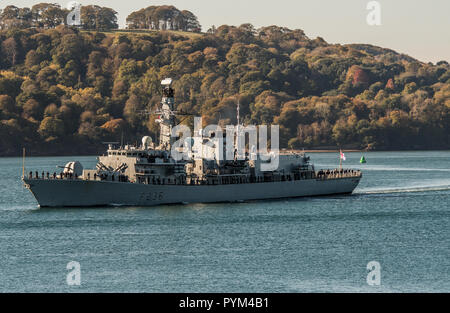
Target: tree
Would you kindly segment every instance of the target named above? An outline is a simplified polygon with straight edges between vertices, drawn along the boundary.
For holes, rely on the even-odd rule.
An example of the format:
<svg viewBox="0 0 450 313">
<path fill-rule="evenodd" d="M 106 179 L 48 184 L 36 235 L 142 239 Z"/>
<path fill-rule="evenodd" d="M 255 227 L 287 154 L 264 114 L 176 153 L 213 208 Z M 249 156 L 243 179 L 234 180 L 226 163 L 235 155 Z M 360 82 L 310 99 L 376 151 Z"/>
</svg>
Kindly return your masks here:
<svg viewBox="0 0 450 313">
<path fill-rule="evenodd" d="M 182 30 L 193 32 L 201 32 L 201 26 L 197 18 L 192 12 L 185 10 L 184 9 L 181 13 L 181 14 L 183 18 L 183 23 L 184 29 Z"/>
<path fill-rule="evenodd" d="M 87 54 L 85 43 L 82 36 L 78 34 L 66 34 L 61 38 L 59 43 L 53 52 L 53 59 L 61 68 L 65 67 L 68 62 L 72 60 L 79 66 L 81 65 L 82 61 Z"/>
<path fill-rule="evenodd" d="M 26 119 L 27 118 L 33 118 L 36 120 L 40 120 L 42 116 L 43 110 L 43 109 L 39 103 L 34 99 L 28 99 L 23 106 L 23 113 Z"/>
<path fill-rule="evenodd" d="M 36 78 L 36 82 L 38 82 L 41 86 L 45 88 L 49 88 L 51 86 L 56 84 L 58 79 L 58 74 L 55 68 L 50 66 L 48 66 L 44 68 L 37 74 Z"/>
<path fill-rule="evenodd" d="M 117 12 L 110 8 L 105 7 L 101 7 L 97 5 L 90 5 L 86 6 L 81 6 L 81 21 L 83 29 L 92 30 L 99 30 L 104 31 L 118 28 L 117 17 Z"/>
<path fill-rule="evenodd" d="M 19 19 L 19 8 L 13 5 L 8 5 L 10 6 L 5 7 L 1 13 L 0 16 L 0 28 L 3 29 L 7 29 L 15 27 L 19 24 L 20 20 Z"/>
<path fill-rule="evenodd" d="M 125 129 L 126 125 L 126 123 L 123 119 L 119 118 L 120 119 L 114 119 L 107 122 L 102 125 L 101 128 L 112 134 L 117 136 L 121 134 Z"/>
<path fill-rule="evenodd" d="M 11 117 L 11 115 L 17 111 L 14 101 L 9 95 L 0 95 L 0 117 L 3 119 Z"/>
<path fill-rule="evenodd" d="M 107 30 L 116 29 L 118 28 L 117 17 L 117 12 L 114 10 L 110 8 L 104 7 L 102 7 L 99 12 L 98 17 L 98 30 Z"/>
<path fill-rule="evenodd" d="M 4 8 L 0 16 L 1 16 L 2 21 L 6 21 L 6 20 L 18 18 L 20 9 L 17 7 L 13 5 L 9 5 Z"/>
<path fill-rule="evenodd" d="M 181 11 L 173 6 L 163 5 L 161 6 L 152 6 L 133 12 L 127 17 L 126 21 L 128 29 L 143 29 L 166 30 L 180 30 L 194 32 L 201 32 L 201 26 L 196 16 L 192 12 L 185 10 Z"/>
<path fill-rule="evenodd" d="M 207 31 L 208 34 L 215 34 L 217 30 L 216 26 L 214 25 L 212 25 Z"/>
<path fill-rule="evenodd" d="M 66 64 L 63 69 L 59 69 L 59 77 L 58 81 L 60 81 L 63 85 L 73 87 L 77 84 L 80 77 L 79 67 L 75 61 L 71 60 L 66 63 Z"/>
<path fill-rule="evenodd" d="M 11 37 L 3 41 L 1 46 L 3 54 L 6 56 L 9 62 L 12 66 L 16 65 L 16 63 L 19 52 L 17 43 L 14 37 Z"/>
<path fill-rule="evenodd" d="M 147 21 L 145 11 L 146 10 L 142 9 L 141 10 L 133 12 L 127 16 L 126 20 L 127 28 L 130 29 L 141 29 L 150 28 Z"/>
<path fill-rule="evenodd" d="M 67 10 L 63 10 L 60 5 L 52 3 L 40 3 L 35 5 L 31 8 L 31 12 L 33 16 L 35 26 L 39 27 L 48 28 L 54 28 L 59 25 L 64 24 L 67 14 Z"/>
<path fill-rule="evenodd" d="M 144 108 L 137 97 L 138 96 L 132 95 L 126 102 L 123 110 L 123 114 L 129 124 L 136 128 L 140 121 L 141 117 L 139 114 L 139 111 L 144 109 Z"/>
<path fill-rule="evenodd" d="M 27 54 L 25 58 L 25 66 L 30 69 L 34 66 L 38 65 L 40 63 L 41 59 L 39 54 L 34 50 L 30 50 Z"/>
<path fill-rule="evenodd" d="M 40 124 L 38 131 L 40 135 L 48 140 L 58 138 L 64 135 L 64 123 L 62 120 L 52 117 L 45 117 Z"/>
</svg>

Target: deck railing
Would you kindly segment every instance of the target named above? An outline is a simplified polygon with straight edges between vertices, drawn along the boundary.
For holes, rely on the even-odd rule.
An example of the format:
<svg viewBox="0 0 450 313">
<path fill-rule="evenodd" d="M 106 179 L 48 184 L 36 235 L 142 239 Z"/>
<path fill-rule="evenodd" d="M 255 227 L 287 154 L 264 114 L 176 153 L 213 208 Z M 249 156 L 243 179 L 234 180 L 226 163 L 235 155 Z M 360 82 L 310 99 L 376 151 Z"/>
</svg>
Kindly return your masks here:
<svg viewBox="0 0 450 313">
<path fill-rule="evenodd" d="M 258 176 L 233 175 L 199 178 L 178 179 L 160 178 L 155 176 L 142 179 L 138 183 L 156 185 L 218 185 L 239 184 L 256 183 L 279 182 L 316 179 L 317 180 L 326 180 L 348 178 L 361 178 L 362 174 L 360 170 L 344 169 L 335 169 L 333 170 L 326 170 L 299 172 L 285 175 L 281 174 Z M 79 176 L 77 174 L 60 172 L 59 173 L 37 172 L 29 172 L 28 179 L 65 180 L 112 181 L 121 182 L 130 182 L 127 177 L 122 175 L 116 176 L 110 176 L 102 174 L 90 176 L 88 173 L 87 177 Z"/>
</svg>

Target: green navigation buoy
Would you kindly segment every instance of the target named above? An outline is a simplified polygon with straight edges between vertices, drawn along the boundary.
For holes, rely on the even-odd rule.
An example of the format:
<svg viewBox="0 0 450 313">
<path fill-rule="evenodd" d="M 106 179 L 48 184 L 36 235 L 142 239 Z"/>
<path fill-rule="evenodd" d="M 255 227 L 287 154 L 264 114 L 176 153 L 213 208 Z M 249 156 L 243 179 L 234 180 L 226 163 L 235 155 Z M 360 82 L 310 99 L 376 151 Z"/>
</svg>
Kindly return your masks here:
<svg viewBox="0 0 450 313">
<path fill-rule="evenodd" d="M 363 155 L 360 160 L 361 165 L 362 164 L 365 164 L 366 162 L 365 158 Z"/>
</svg>

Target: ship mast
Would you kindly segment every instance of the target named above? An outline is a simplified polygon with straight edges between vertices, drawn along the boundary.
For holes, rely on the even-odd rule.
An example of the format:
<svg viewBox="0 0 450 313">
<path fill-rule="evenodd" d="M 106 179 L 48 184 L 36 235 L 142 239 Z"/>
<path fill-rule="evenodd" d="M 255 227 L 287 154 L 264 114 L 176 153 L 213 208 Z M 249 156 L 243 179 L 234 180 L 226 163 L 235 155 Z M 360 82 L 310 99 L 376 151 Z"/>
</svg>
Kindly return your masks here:
<svg viewBox="0 0 450 313">
<path fill-rule="evenodd" d="M 162 92 L 163 96 L 161 102 L 161 109 L 156 113 L 160 115 L 156 121 L 156 122 L 160 124 L 160 131 L 159 148 L 165 150 L 170 150 L 173 143 L 173 139 L 171 135 L 172 129 L 176 124 L 175 114 L 174 109 L 174 91 L 171 86 L 172 82 L 172 78 L 167 78 L 161 81 L 161 85 L 163 86 Z"/>
<path fill-rule="evenodd" d="M 25 176 L 25 156 L 26 152 L 25 151 L 25 147 L 23 147 L 23 153 L 22 168 L 22 180 Z"/>
<path fill-rule="evenodd" d="M 241 138 L 240 134 L 241 130 L 240 125 L 240 99 L 238 98 L 236 109 L 236 114 L 237 122 L 235 138 L 235 158 L 239 158 L 240 156 L 241 155 L 237 155 L 236 152 L 239 152 L 239 148 L 241 143 L 240 141 L 244 138 Z M 245 145 L 245 142 L 244 143 Z"/>
<path fill-rule="evenodd" d="M 240 119 L 240 102 L 238 98 L 237 105 L 237 125 L 239 131 Z"/>
</svg>

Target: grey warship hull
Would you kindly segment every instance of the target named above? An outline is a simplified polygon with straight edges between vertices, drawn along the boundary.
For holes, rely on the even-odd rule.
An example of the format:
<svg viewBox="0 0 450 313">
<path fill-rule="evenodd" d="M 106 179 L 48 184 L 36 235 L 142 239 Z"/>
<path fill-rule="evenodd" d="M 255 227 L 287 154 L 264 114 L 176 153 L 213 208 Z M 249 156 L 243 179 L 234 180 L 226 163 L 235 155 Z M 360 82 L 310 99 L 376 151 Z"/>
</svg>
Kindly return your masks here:
<svg viewBox="0 0 450 313">
<path fill-rule="evenodd" d="M 93 181 L 78 179 L 44 179 L 24 178 L 25 185 L 34 195 L 40 207 L 83 207 L 120 205 L 125 206 L 152 206 L 164 204 L 231 202 L 274 199 L 343 194 L 351 194 L 359 183 L 360 177 L 344 177 L 335 179 L 310 179 L 290 181 L 213 185 L 160 185 L 102 181 Z"/>
</svg>

